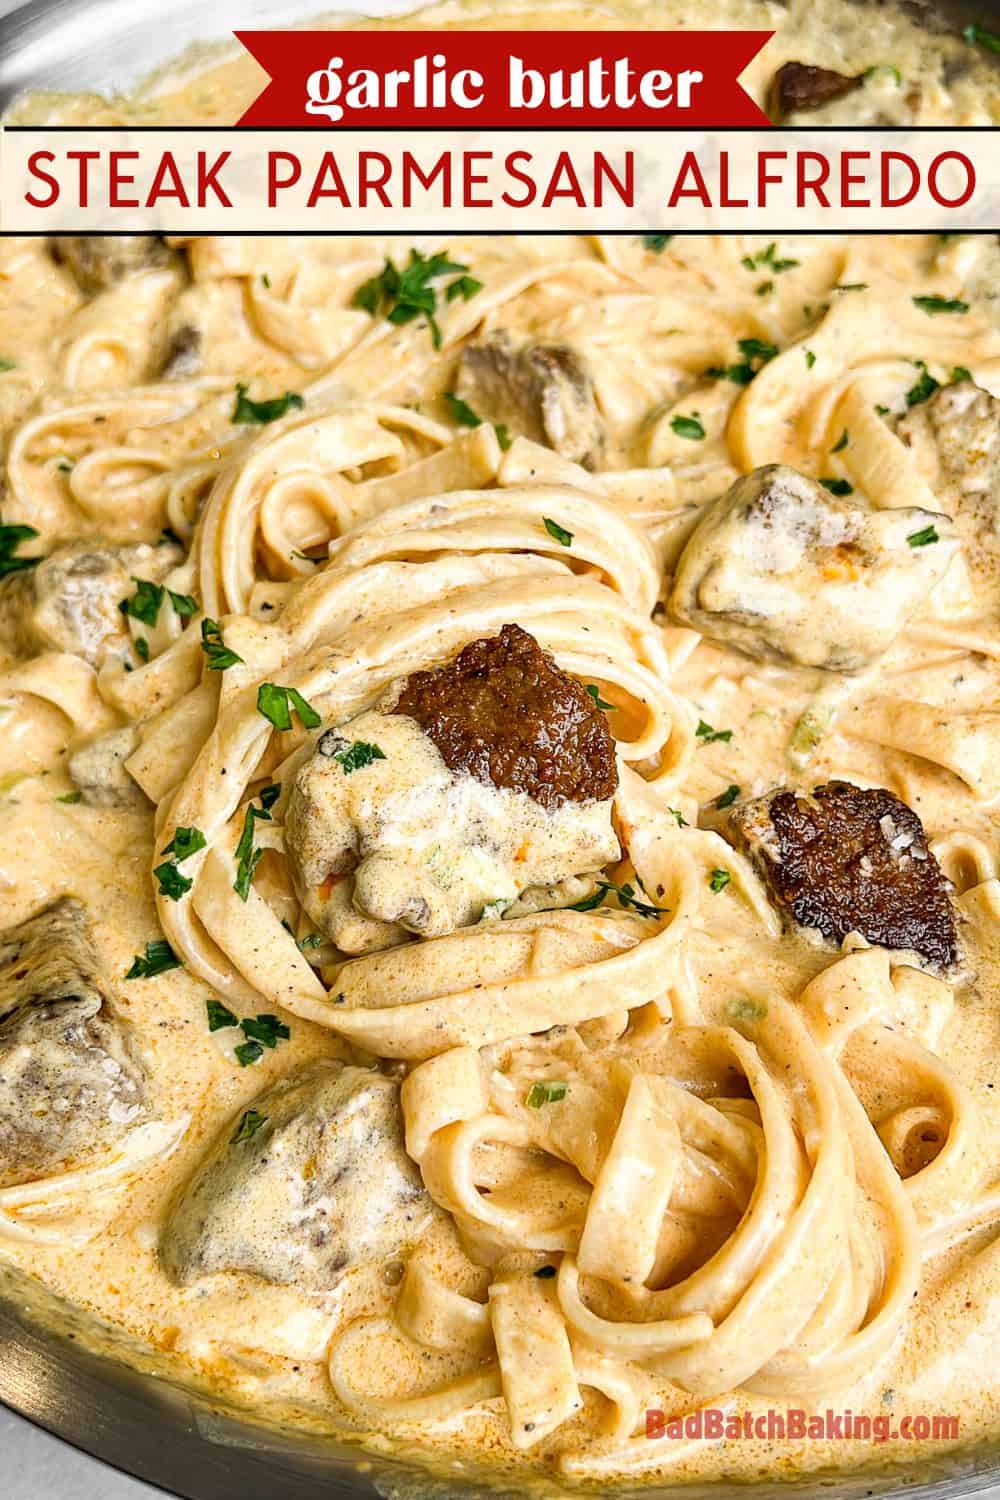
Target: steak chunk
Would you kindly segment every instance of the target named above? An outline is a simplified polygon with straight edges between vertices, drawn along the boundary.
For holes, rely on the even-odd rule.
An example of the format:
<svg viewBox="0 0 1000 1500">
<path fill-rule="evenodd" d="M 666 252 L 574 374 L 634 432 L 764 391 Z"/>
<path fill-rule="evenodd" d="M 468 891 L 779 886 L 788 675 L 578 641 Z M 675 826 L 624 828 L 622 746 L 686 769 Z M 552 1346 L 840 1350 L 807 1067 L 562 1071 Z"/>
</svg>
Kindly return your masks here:
<svg viewBox="0 0 1000 1500">
<path fill-rule="evenodd" d="M 417 1169 L 404 1152 L 398 1083 L 374 1071 L 324 1059 L 273 1085 L 258 1096 L 237 1121 L 230 1121 L 172 1208 L 160 1249 L 161 1262 L 171 1279 L 183 1285 L 216 1272 L 248 1272 L 270 1282 L 326 1291 L 353 1265 L 396 1255 L 421 1234 L 432 1210 Z"/>
<path fill-rule="evenodd" d="M 570 801 L 605 800 L 614 794 L 618 781 L 614 742 L 605 715 L 578 680 L 561 670 L 525 630 L 510 623 L 497 636 L 471 642 L 449 666 L 416 673 L 407 680 L 393 710 L 413 718 L 432 739 L 450 770 L 468 773 L 481 782 L 526 792 L 547 809 Z"/>
<path fill-rule="evenodd" d="M 58 262 L 67 266 L 84 292 L 93 294 L 112 286 L 130 274 L 167 263 L 171 253 L 161 236 L 154 235 L 92 235 L 88 236 L 56 236 L 51 240 L 52 254 Z"/>
<path fill-rule="evenodd" d="M 858 670 L 882 656 L 943 576 L 960 544 L 948 517 L 916 507 L 872 510 L 856 499 L 837 494 L 788 466 L 766 465 L 747 474 L 705 508 L 678 561 L 668 604 L 674 618 L 755 658 L 842 671 Z M 913 545 L 913 537 L 933 534 L 933 545 Z"/>
<path fill-rule="evenodd" d="M 131 725 L 99 736 L 74 750 L 69 759 L 68 767 L 70 776 L 87 805 L 108 808 L 148 808 L 149 804 L 142 790 L 129 774 L 124 763 L 138 747 L 140 738 L 137 728 Z"/>
<path fill-rule="evenodd" d="M 483 418 L 509 427 L 512 433 L 547 445 L 567 458 L 590 467 L 597 462 L 603 443 L 603 427 L 595 400 L 592 380 L 579 355 L 569 345 L 528 343 L 519 347 L 508 332 L 501 329 L 479 342 L 467 345 L 462 354 L 457 377 L 457 393 Z"/>
<path fill-rule="evenodd" d="M 832 70 L 791 60 L 777 70 L 769 89 L 766 108 L 772 121 L 779 122 L 791 114 L 818 110 L 862 87 L 863 75 L 845 75 Z"/>
<path fill-rule="evenodd" d="M 836 780 L 808 794 L 782 789 L 735 807 L 724 828 L 727 837 L 747 852 L 758 869 L 776 906 L 795 924 L 815 930 L 834 944 L 856 930 L 870 943 L 895 950 L 912 950 L 937 969 L 953 967 L 960 955 L 950 887 L 928 845 L 920 819 L 914 811 L 885 788 L 865 789 Z"/>
<path fill-rule="evenodd" d="M 27 921 L 0 934 L 0 1186 L 33 1179 L 112 1147 L 146 1111 L 144 1072 L 134 1055 L 127 1026 L 109 1013 L 83 906 L 65 897 Z"/>
</svg>

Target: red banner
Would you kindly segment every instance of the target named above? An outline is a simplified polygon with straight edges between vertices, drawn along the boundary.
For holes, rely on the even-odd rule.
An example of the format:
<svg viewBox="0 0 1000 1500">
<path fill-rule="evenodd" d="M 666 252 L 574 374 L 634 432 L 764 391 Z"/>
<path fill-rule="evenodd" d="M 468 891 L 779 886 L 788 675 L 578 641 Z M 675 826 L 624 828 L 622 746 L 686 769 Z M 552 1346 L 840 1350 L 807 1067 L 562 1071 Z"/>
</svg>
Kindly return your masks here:
<svg viewBox="0 0 1000 1500">
<path fill-rule="evenodd" d="M 773 34 L 765 31 L 450 32 L 328 31 L 242 31 L 235 34 L 270 75 L 270 81 L 238 123 L 243 126 L 385 128 L 617 127 L 633 128 L 766 126 L 770 121 L 739 84 L 739 75 Z"/>
</svg>

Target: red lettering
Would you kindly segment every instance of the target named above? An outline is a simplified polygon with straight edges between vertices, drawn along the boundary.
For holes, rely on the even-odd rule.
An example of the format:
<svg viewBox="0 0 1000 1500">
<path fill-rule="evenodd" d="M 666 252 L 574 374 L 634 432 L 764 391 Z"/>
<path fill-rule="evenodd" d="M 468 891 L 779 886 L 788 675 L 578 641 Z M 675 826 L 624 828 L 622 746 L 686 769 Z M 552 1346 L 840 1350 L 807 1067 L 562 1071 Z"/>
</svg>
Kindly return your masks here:
<svg viewBox="0 0 1000 1500">
<path fill-rule="evenodd" d="M 55 157 L 51 151 L 35 151 L 28 157 L 28 171 L 31 176 L 46 184 L 49 190 L 47 197 L 38 197 L 29 191 L 25 195 L 25 201 L 33 207 L 46 209 L 58 201 L 60 194 L 60 187 L 57 179 L 41 167 L 40 162 L 54 163 Z"/>
</svg>

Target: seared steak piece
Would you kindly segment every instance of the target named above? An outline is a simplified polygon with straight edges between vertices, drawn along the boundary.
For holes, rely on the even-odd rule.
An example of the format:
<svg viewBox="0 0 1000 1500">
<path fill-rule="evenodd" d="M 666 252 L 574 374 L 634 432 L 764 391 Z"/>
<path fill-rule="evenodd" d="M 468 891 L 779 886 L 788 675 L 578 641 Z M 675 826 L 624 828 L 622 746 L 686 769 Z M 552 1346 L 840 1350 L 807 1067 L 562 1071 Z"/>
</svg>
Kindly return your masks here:
<svg viewBox="0 0 1000 1500">
<path fill-rule="evenodd" d="M 92 806 L 109 808 L 148 807 L 149 803 L 144 793 L 125 768 L 124 762 L 138 747 L 141 738 L 136 727 L 131 725 L 99 736 L 74 750 L 69 759 L 69 773 L 84 802 Z"/>
<path fill-rule="evenodd" d="M 479 781 L 528 793 L 545 808 L 555 808 L 568 801 L 602 800 L 613 796 L 618 781 L 614 742 L 605 715 L 579 681 L 557 667 L 525 630 L 510 623 L 495 637 L 472 641 L 449 666 L 414 674 L 407 681 L 392 711 L 413 718 L 434 742 L 450 770 L 470 773 Z"/>
<path fill-rule="evenodd" d="M 873 510 L 855 498 L 832 493 L 825 486 L 785 465 L 765 465 L 742 477 L 706 508 L 678 560 L 667 608 L 676 619 L 755 658 L 842 671 L 858 670 L 883 654 L 944 575 L 959 544 L 949 517 L 915 507 Z M 913 537 L 933 534 L 933 545 L 913 545 Z"/>
<path fill-rule="evenodd" d="M 603 442 L 603 427 L 595 400 L 592 380 L 579 355 L 568 345 L 527 343 L 519 347 L 506 330 L 497 331 L 478 343 L 469 343 L 462 352 L 457 381 L 457 393 L 483 418 L 509 427 L 512 436 L 520 435 L 545 444 L 572 461 L 591 466 L 597 462 Z"/>
<path fill-rule="evenodd" d="M 130 274 L 168 263 L 171 253 L 160 235 L 92 235 L 88 236 L 54 236 L 51 242 L 52 255 L 69 269 L 84 292 L 92 294 L 112 286 Z"/>
<path fill-rule="evenodd" d="M 20 925 L 0 933 L 0 1186 L 35 1179 L 109 1149 L 146 1112 L 144 1071 L 134 1054 L 128 1027 L 110 1013 L 90 936 L 88 918 L 80 902 L 65 897 Z"/>
<path fill-rule="evenodd" d="M 767 96 L 766 110 L 772 121 L 779 122 L 791 114 L 818 110 L 858 89 L 863 84 L 863 75 L 846 75 L 818 66 L 791 61 L 779 68 L 772 81 Z"/>
<path fill-rule="evenodd" d="M 775 904 L 791 922 L 815 930 L 836 944 L 852 931 L 860 932 L 868 942 L 894 950 L 913 950 L 934 967 L 945 970 L 958 962 L 959 947 L 949 885 L 930 849 L 917 813 L 885 788 L 865 789 L 838 780 L 805 793 L 783 789 L 734 807 L 722 831 L 753 859 Z"/>
<path fill-rule="evenodd" d="M 374 1071 L 323 1059 L 266 1089 L 237 1120 L 230 1121 L 172 1208 L 160 1247 L 160 1259 L 170 1278 L 181 1285 L 218 1272 L 248 1272 L 270 1282 L 325 1292 L 352 1266 L 396 1255 L 420 1235 L 432 1210 L 417 1169 L 404 1152 L 398 1083 Z"/>
</svg>

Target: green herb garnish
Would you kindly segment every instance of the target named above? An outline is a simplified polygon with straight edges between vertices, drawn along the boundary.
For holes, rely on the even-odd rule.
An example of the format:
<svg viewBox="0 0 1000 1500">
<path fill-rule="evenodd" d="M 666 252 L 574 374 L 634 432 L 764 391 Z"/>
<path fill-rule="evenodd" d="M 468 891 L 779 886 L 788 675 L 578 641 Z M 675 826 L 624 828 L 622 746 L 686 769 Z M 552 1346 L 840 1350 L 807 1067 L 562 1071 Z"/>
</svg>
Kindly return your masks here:
<svg viewBox="0 0 1000 1500">
<path fill-rule="evenodd" d="M 445 392 L 445 400 L 449 407 L 452 417 L 461 425 L 471 428 L 475 428 L 482 425 L 482 420 L 468 404 L 453 392 Z"/>
<path fill-rule="evenodd" d="M 753 999 L 749 997 L 740 997 L 732 1000 L 728 1003 L 726 1009 L 730 1019 L 755 1022 L 763 1019 L 767 1016 L 768 1008 L 766 1001 Z"/>
<path fill-rule="evenodd" d="M 505 452 L 509 450 L 512 441 L 506 424 L 494 424 L 494 429 L 501 451 Z"/>
<path fill-rule="evenodd" d="M 0 357 L 0 373 L 4 373 L 12 370 L 16 368 L 16 362 L 6 357 Z"/>
<path fill-rule="evenodd" d="M 930 399 L 939 388 L 939 383 L 930 373 L 924 361 L 915 361 L 922 374 L 914 385 L 906 394 L 906 403 L 909 408 L 923 403 Z"/>
<path fill-rule="evenodd" d="M 696 730 L 696 736 L 707 743 L 722 742 L 727 743 L 732 740 L 733 730 L 717 730 L 700 718 Z"/>
<path fill-rule="evenodd" d="M 713 893 L 719 893 L 731 882 L 731 874 L 728 870 L 721 868 L 712 869 L 709 879 L 709 886 Z"/>
<path fill-rule="evenodd" d="M 544 1265 L 533 1273 L 536 1279 L 551 1279 L 555 1277 L 557 1273 L 555 1266 L 549 1265 Z"/>
<path fill-rule="evenodd" d="M 162 856 L 172 856 L 178 864 L 182 862 L 200 850 L 206 847 L 206 840 L 202 831 L 194 827 L 178 826 L 171 841 L 161 852 Z"/>
<path fill-rule="evenodd" d="M 483 288 L 483 283 L 472 276 L 464 275 L 449 284 L 446 290 L 446 301 L 450 303 L 460 297 L 467 302 Z"/>
<path fill-rule="evenodd" d="M 82 799 L 82 792 L 78 790 L 66 793 L 60 796 L 55 799 L 57 803 L 72 805 L 80 803 Z"/>
<path fill-rule="evenodd" d="M 697 412 L 690 415 L 677 415 L 672 418 L 670 425 L 674 433 L 683 438 L 694 441 L 703 441 L 706 435 L 704 426 Z"/>
<path fill-rule="evenodd" d="M 245 1018 L 239 1024 L 247 1039 L 259 1043 L 264 1049 L 275 1049 L 279 1040 L 290 1038 L 290 1028 L 273 1014 L 260 1014 L 253 1018 Z"/>
<path fill-rule="evenodd" d="M 934 294 L 914 296 L 912 300 L 915 305 L 929 315 L 948 314 L 963 314 L 969 311 L 969 304 L 959 299 L 951 299 Z"/>
<path fill-rule="evenodd" d="M 441 332 L 436 320 L 437 292 L 431 283 L 442 276 L 457 272 L 461 281 L 458 292 L 452 293 L 453 282 L 446 290 L 448 301 L 459 295 L 467 298 L 480 289 L 481 284 L 466 276 L 469 267 L 449 260 L 445 253 L 437 253 L 428 258 L 416 249 L 411 249 L 409 264 L 400 272 L 388 258 L 381 272 L 361 285 L 354 294 L 353 304 L 374 316 L 384 315 L 394 325 L 406 324 L 423 315 L 426 319 L 435 349 L 441 348 Z"/>
<path fill-rule="evenodd" d="M 165 593 L 164 587 L 148 580 L 133 577 L 132 581 L 136 584 L 136 591 L 134 595 L 120 602 L 119 609 L 123 615 L 133 618 L 150 627 L 155 626 Z"/>
<path fill-rule="evenodd" d="M 242 1114 L 236 1130 L 230 1140 L 230 1144 L 237 1144 L 252 1140 L 261 1128 L 266 1124 L 268 1117 L 250 1108 Z"/>
<path fill-rule="evenodd" d="M 369 742 L 356 741 L 345 744 L 342 748 L 335 751 L 332 757 L 342 768 L 346 775 L 369 766 L 375 761 L 387 758 L 379 746 Z"/>
<path fill-rule="evenodd" d="M 742 262 L 743 266 L 750 271 L 767 267 L 776 273 L 780 273 L 799 266 L 801 261 L 794 259 L 782 259 L 777 257 L 776 250 L 776 243 L 772 242 L 764 251 L 752 256 L 744 256 Z"/>
<path fill-rule="evenodd" d="M 234 1047 L 234 1053 L 241 1067 L 246 1067 L 258 1061 L 263 1055 L 263 1048 L 257 1041 L 247 1041 Z"/>
<path fill-rule="evenodd" d="M 262 683 L 258 689 L 257 706 L 258 712 L 280 731 L 289 731 L 292 726 L 292 709 L 297 713 L 304 728 L 309 729 L 318 727 L 321 722 L 321 717 L 312 706 L 296 689 L 271 683 Z"/>
<path fill-rule="evenodd" d="M 849 442 L 849 433 L 845 428 L 840 438 L 830 451 L 834 454 L 840 452 L 848 446 Z"/>
<path fill-rule="evenodd" d="M 181 960 L 177 958 L 169 943 L 162 938 L 151 942 L 147 942 L 144 955 L 136 955 L 132 965 L 125 975 L 125 979 L 150 978 L 182 966 Z"/>
<path fill-rule="evenodd" d="M 206 1003 L 208 1026 L 210 1032 L 233 1027 L 238 1024 L 236 1015 L 218 999 L 210 998 Z"/>
<path fill-rule="evenodd" d="M 223 671 L 237 664 L 243 664 L 243 658 L 225 646 L 220 625 L 217 621 L 206 618 L 201 623 L 201 648 L 207 659 L 207 670 Z"/>
<path fill-rule="evenodd" d="M 727 808 L 733 804 L 739 796 L 742 788 L 736 784 L 730 784 L 727 788 L 716 800 L 715 805 L 717 809 L 722 810 Z"/>
<path fill-rule="evenodd" d="M 573 541 L 573 534 L 551 518 L 543 518 L 546 532 L 562 546 L 569 547 Z"/>
<path fill-rule="evenodd" d="M 919 548 L 939 542 L 940 537 L 933 523 L 907 536 L 907 542 L 911 548 Z"/>
<path fill-rule="evenodd" d="M 568 1084 L 564 1082 L 548 1081 L 541 1081 L 533 1084 L 526 1095 L 525 1102 L 527 1107 L 537 1109 L 549 1104 L 560 1102 L 565 1098 L 568 1092 Z"/>
<path fill-rule="evenodd" d="M 836 285 L 832 290 L 844 293 L 854 292 L 868 289 L 868 283 L 849 283 Z"/>
<path fill-rule="evenodd" d="M 586 684 L 586 691 L 591 697 L 596 707 L 606 712 L 615 711 L 615 706 L 601 698 L 599 689 L 596 684 Z"/>
<path fill-rule="evenodd" d="M 197 602 L 193 596 L 177 593 L 168 589 L 167 593 L 172 606 L 176 614 L 182 618 L 188 618 L 197 613 L 198 606 Z"/>
<path fill-rule="evenodd" d="M 602 896 L 608 893 L 614 894 L 622 908 L 631 910 L 643 918 L 653 918 L 667 913 L 670 909 L 657 906 L 640 898 L 632 885 L 628 883 L 618 886 L 610 882 L 600 881 L 598 883 Z"/>
<path fill-rule="evenodd" d="M 655 253 L 661 253 L 675 236 L 672 234 L 647 234 L 642 237 L 644 248 Z"/>
<path fill-rule="evenodd" d="M 803 350 L 807 368 L 812 369 L 816 362 L 816 356 L 814 352 L 808 349 Z"/>
<path fill-rule="evenodd" d="M 964 28 L 962 34 L 963 38 L 971 44 L 980 46 L 986 50 L 1000 53 L 1000 36 L 987 30 L 975 23 L 971 23 Z"/>
<path fill-rule="evenodd" d="M 22 543 L 40 535 L 36 529 L 28 525 L 12 525 L 0 525 L 0 578 L 35 567 L 42 560 L 40 556 L 22 557 L 14 556 Z"/>
<path fill-rule="evenodd" d="M 236 400 L 231 420 L 235 424 L 268 424 L 285 416 L 290 410 L 303 408 L 304 403 L 303 397 L 299 393 L 288 391 L 283 396 L 257 401 L 247 397 L 248 385 L 239 382 L 236 387 Z"/>
<path fill-rule="evenodd" d="M 159 893 L 168 898 L 175 901 L 179 900 L 192 889 L 193 881 L 182 874 L 176 864 L 171 861 L 166 861 L 155 868 L 153 873 L 159 883 Z"/>
<path fill-rule="evenodd" d="M 845 479 L 837 477 L 826 476 L 819 479 L 819 483 L 832 494 L 839 497 L 845 497 L 853 493 L 853 486 Z"/>
</svg>

